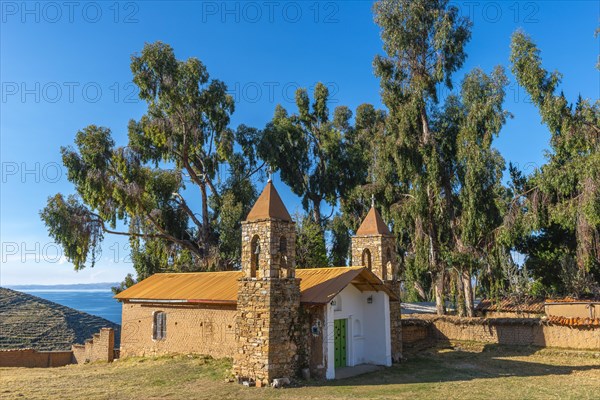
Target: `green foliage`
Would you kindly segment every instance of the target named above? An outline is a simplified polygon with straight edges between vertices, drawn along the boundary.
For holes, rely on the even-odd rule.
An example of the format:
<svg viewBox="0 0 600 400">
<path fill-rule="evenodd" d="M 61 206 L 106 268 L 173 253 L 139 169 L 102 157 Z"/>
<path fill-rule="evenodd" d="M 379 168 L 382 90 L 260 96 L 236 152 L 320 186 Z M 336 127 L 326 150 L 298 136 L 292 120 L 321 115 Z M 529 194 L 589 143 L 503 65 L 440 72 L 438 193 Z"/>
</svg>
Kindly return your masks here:
<svg viewBox="0 0 600 400">
<path fill-rule="evenodd" d="M 378 151 L 378 157 L 382 162 L 376 174 L 384 210 L 393 220 L 394 231 L 405 254 L 406 288 L 411 296 L 423 298 L 424 287 L 435 281 L 438 312 L 443 312 L 443 299 L 447 273 L 454 277 L 453 285 L 463 286 L 467 281 L 470 289 L 470 274 L 487 270 L 491 264 L 487 254 L 497 243 L 497 229 L 502 223 L 503 200 L 506 194 L 501 183 L 504 160 L 491 145 L 509 115 L 502 107 L 507 79 L 499 66 L 489 76 L 478 68 L 465 75 L 459 94 L 449 95 L 440 106 L 438 93 L 439 85 L 453 88 L 452 74 L 461 68 L 466 57 L 465 47 L 470 38 L 470 21 L 459 16 L 458 9 L 444 1 L 418 1 L 380 0 L 375 5 L 375 20 L 379 24 L 387 57 L 379 56 L 374 60 L 375 73 L 381 80 L 383 100 L 389 111 L 386 123 L 386 143 Z M 458 298 L 466 297 L 459 293 Z"/>
<path fill-rule="evenodd" d="M 127 146 L 116 147 L 109 129 L 91 125 L 78 132 L 75 138 L 75 148 L 64 146 L 61 150 L 69 181 L 74 184 L 77 194 L 66 199 L 60 194 L 50 198 L 47 205 L 40 213 L 52 237 L 64 248 L 67 259 L 74 263 L 76 269 L 84 268 L 87 262 L 94 266 L 97 250 L 106 233 L 128 236 L 138 280 L 160 271 L 189 271 L 232 268 L 239 264 L 239 243 L 233 244 L 239 241 L 239 223 L 256 197 L 254 187 L 249 179 L 257 164 L 254 156 L 234 153 L 235 134 L 228 126 L 235 105 L 223 82 L 210 79 L 205 66 L 197 59 L 177 60 L 171 47 L 160 42 L 145 45 L 141 53 L 133 56 L 130 63 L 134 82 L 139 88 L 139 97 L 147 103 L 147 113 L 138 121 L 130 120 Z M 198 215 L 189 205 L 187 181 L 200 190 L 201 211 Z M 213 182 L 225 162 L 228 166 L 228 179 L 223 186 Z M 132 282 L 126 279 L 122 288 Z M 209 208 L 209 193 L 213 208 Z"/>
<path fill-rule="evenodd" d="M 90 258 L 91 266 L 94 266 L 99 249 L 97 245 L 103 238 L 102 221 L 98 218 L 94 219 L 88 210 L 73 194 L 66 199 L 60 194 L 58 194 L 53 197 L 49 197 L 47 206 L 40 213 L 41 218 L 48 227 L 49 233 L 62 247 L 66 258 L 74 264 L 75 270 L 80 270 L 86 267 L 85 262 Z"/>
<path fill-rule="evenodd" d="M 132 274 L 127 274 L 123 281 L 117 286 L 111 288 L 112 291 L 115 295 L 120 293 L 121 292 L 137 283 L 137 282 L 136 278 L 135 280 Z"/>
<path fill-rule="evenodd" d="M 403 290 L 402 301 L 407 302 L 415 302 L 430 301 L 431 299 L 432 280 L 427 267 L 416 263 L 414 257 L 408 257 L 405 262 L 405 267 L 403 273 Z"/>
<path fill-rule="evenodd" d="M 321 214 L 321 204 L 323 200 L 335 208 L 339 197 L 344 197 L 360 178 L 364 171 L 360 164 L 362 160 L 360 153 L 351 140 L 352 128 L 350 124 L 351 111 L 342 106 L 336 108 L 331 119 L 327 104 L 329 100 L 329 91 L 325 85 L 318 83 L 314 90 L 314 98 L 312 105 L 306 89 L 298 89 L 295 96 L 298 113 L 290 115 L 284 108 L 278 105 L 272 120 L 255 138 L 254 144 L 260 158 L 279 171 L 282 181 L 288 185 L 296 195 L 301 197 L 304 210 L 311 211 L 313 221 L 322 226 L 325 219 Z"/>
<path fill-rule="evenodd" d="M 580 97 L 575 104 L 569 104 L 563 93 L 558 94 L 561 77 L 557 72 L 550 73 L 543 68 L 540 52 L 531 38 L 521 31 L 517 31 L 512 37 L 511 50 L 512 69 L 520 85 L 524 87 L 551 133 L 550 150 L 546 155 L 548 162 L 528 177 L 527 190 L 521 193 L 520 217 L 525 221 L 523 229 L 525 235 L 532 235 L 531 239 L 525 239 L 525 245 L 532 256 L 527 260 L 543 283 L 562 291 L 572 292 L 563 276 L 557 281 L 555 272 L 560 265 L 568 264 L 574 259 L 583 276 L 590 274 L 598 282 L 600 278 L 600 100 L 593 103 Z M 588 285 L 587 289 L 579 288 L 580 292 L 590 291 L 594 285 Z"/>
<path fill-rule="evenodd" d="M 229 175 L 225 182 L 219 187 L 220 196 L 212 196 L 210 205 L 214 212 L 213 227 L 215 233 L 218 237 L 219 258 L 221 265 L 219 269 L 236 269 L 241 267 L 241 222 L 245 219 L 256 200 L 258 195 L 255 188 L 250 179 L 246 159 L 240 154 L 236 154 L 230 158 L 229 167 Z"/>
<path fill-rule="evenodd" d="M 320 225 L 313 220 L 309 215 L 297 215 L 295 219 L 297 221 L 296 226 L 296 264 L 297 268 L 313 268 L 324 267 L 329 265 L 324 235 Z"/>
<path fill-rule="evenodd" d="M 435 293 L 439 313 L 449 284 L 459 309 L 468 311 L 472 276 L 478 280 L 477 294 L 496 298 L 507 294 L 586 295 L 600 292 L 600 103 L 580 98 L 571 105 L 560 91 L 561 75 L 542 68 L 540 52 L 530 37 L 519 31 L 513 35 L 511 47 L 512 72 L 531 98 L 551 134 L 547 163 L 528 177 L 509 164 L 510 184 L 501 184 L 506 162 L 492 144 L 511 114 L 503 109 L 507 79 L 502 67 L 486 73 L 477 67 L 466 74 L 458 90 L 441 100 L 438 89 L 455 86 L 451 75 L 463 66 L 472 23 L 445 0 L 378 0 L 374 6 L 375 21 L 380 27 L 385 55 L 376 56 L 373 63 L 386 111 L 362 103 L 354 112 L 342 105 L 329 112 L 329 91 L 323 83 L 315 85 L 312 101 L 306 88 L 297 90 L 295 114 L 278 105 L 271 120 L 262 131 L 241 124 L 234 132 L 229 126 L 235 104 L 224 83 L 211 78 L 199 59 L 177 60 L 171 47 L 160 42 L 148 44 L 130 60 L 133 80 L 148 108 L 145 115 L 128 123 L 128 145 L 117 147 L 108 128 L 91 125 L 77 132 L 73 147 L 61 147 L 62 159 L 77 194 L 66 197 L 61 194 L 50 197 L 40 216 L 77 270 L 94 265 L 105 234 L 128 236 L 138 280 L 160 271 L 228 270 L 240 267 L 241 223 L 258 197 L 252 179 L 267 164 L 280 172 L 281 179 L 300 197 L 306 214 L 297 219 L 296 261 L 299 268 L 347 265 L 351 237 L 369 209 L 372 197 L 397 239 L 406 300 L 430 300 Z M 199 213 L 192 209 L 189 197 L 196 189 L 201 201 Z M 516 251 L 526 255 L 524 266 L 515 265 L 510 254 Z M 114 291 L 122 290 L 136 282 L 130 275 Z M 332 208 L 331 216 L 322 216 L 323 202 Z"/>
<path fill-rule="evenodd" d="M 351 242 L 351 238 L 347 227 L 342 216 L 338 214 L 332 219 L 330 229 L 332 238 L 331 239 L 331 248 L 329 258 L 329 264 L 333 266 L 345 266 L 348 264 Z"/>
</svg>

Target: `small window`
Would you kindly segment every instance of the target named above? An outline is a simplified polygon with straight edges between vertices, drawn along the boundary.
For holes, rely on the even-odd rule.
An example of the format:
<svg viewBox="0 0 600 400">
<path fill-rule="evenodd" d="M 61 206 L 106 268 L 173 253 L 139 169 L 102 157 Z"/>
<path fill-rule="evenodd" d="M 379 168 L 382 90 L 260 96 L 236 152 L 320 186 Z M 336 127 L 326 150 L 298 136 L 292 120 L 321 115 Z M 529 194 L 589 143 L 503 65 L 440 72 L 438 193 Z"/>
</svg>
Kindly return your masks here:
<svg viewBox="0 0 600 400">
<path fill-rule="evenodd" d="M 153 340 L 164 340 L 166 337 L 166 313 L 161 311 L 154 312 L 153 335 Z"/>
</svg>

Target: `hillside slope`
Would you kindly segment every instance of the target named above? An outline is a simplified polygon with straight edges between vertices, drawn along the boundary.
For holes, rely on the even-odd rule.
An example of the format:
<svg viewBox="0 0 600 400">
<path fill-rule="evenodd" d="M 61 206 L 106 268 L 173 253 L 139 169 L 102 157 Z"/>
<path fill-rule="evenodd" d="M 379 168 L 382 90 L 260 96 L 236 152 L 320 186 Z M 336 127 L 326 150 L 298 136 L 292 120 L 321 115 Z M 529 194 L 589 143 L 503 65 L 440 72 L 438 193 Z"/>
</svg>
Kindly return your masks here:
<svg viewBox="0 0 600 400">
<path fill-rule="evenodd" d="M 70 350 L 72 344 L 77 343 L 81 344 L 104 327 L 109 327 L 115 329 L 115 347 L 119 347 L 120 333 L 120 326 L 105 319 L 95 316 L 28 294 L 0 287 L 0 349 L 8 349 L 31 348 L 38 350 Z"/>
</svg>

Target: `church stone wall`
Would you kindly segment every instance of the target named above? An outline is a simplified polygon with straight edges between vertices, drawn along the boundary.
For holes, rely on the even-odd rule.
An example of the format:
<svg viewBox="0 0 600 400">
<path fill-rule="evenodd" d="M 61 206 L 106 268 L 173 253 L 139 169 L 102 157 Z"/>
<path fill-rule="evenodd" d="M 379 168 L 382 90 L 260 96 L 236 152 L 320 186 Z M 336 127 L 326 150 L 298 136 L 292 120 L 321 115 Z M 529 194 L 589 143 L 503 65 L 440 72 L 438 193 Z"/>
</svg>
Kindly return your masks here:
<svg viewBox="0 0 600 400">
<path fill-rule="evenodd" d="M 309 368 L 311 378 L 322 379 L 326 379 L 327 363 L 324 344 L 325 338 L 325 333 L 326 305 L 316 305 L 312 306 L 303 306 L 301 309 L 301 317 L 299 353 L 300 358 L 298 367 L 301 369 Z"/>
<path fill-rule="evenodd" d="M 245 278 L 250 278 L 251 262 L 253 254 L 252 241 L 255 235 L 259 237 L 260 251 L 258 258 L 257 272 L 256 278 L 281 278 L 293 277 L 293 271 L 295 267 L 295 223 L 269 219 L 248 222 L 246 221 L 242 222 L 242 269 Z M 281 240 L 282 236 L 286 241 L 286 248 L 285 253 L 281 251 Z M 289 277 L 288 271 L 292 271 Z"/>
<path fill-rule="evenodd" d="M 298 344 L 300 339 L 299 318 L 300 297 L 299 280 L 294 278 L 284 279 L 260 279 L 244 278 L 239 281 L 238 304 L 238 319 L 236 335 L 237 346 L 237 353 L 234 359 L 234 374 L 241 379 L 252 379 L 259 385 L 265 385 L 275 378 L 296 376 L 299 358 L 298 353 Z"/>
<path fill-rule="evenodd" d="M 137 356 L 150 356 L 166 354 L 185 354 L 192 353 L 209 355 L 216 358 L 232 357 L 236 354 L 237 346 L 235 339 L 235 327 L 237 311 L 235 305 L 190 305 L 146 304 L 123 303 L 122 332 L 120 357 Z M 153 340 L 153 329 L 154 313 L 158 311 L 165 312 L 167 326 L 165 339 L 159 340 Z"/>
<path fill-rule="evenodd" d="M 391 346 L 392 362 L 401 362 L 403 348 L 402 347 L 403 340 L 402 338 L 403 332 L 401 318 L 401 302 L 399 301 L 390 301 L 390 312 Z M 397 281 L 387 281 L 385 283 L 388 288 L 400 298 L 400 283 Z"/>
<path fill-rule="evenodd" d="M 352 255 L 351 266 L 368 266 L 363 263 L 363 253 L 365 249 L 369 250 L 371 257 L 371 271 L 381 279 L 385 281 L 394 279 L 398 274 L 397 267 L 397 258 L 395 250 L 395 240 L 393 236 L 379 235 L 369 235 L 365 236 L 356 236 L 352 237 Z M 384 270 L 389 261 L 393 267 L 393 271 Z"/>
</svg>

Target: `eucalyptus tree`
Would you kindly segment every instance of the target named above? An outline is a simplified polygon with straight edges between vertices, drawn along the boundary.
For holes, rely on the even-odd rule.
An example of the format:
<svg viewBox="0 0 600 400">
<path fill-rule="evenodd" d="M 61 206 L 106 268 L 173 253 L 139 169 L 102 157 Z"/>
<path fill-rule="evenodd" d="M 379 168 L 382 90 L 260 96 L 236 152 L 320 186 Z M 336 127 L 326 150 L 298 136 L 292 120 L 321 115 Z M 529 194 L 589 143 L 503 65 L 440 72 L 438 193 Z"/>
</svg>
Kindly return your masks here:
<svg viewBox="0 0 600 400">
<path fill-rule="evenodd" d="M 530 231 L 537 237 L 529 241 L 529 245 L 538 257 L 533 257 L 539 271 L 543 265 L 552 270 L 552 263 L 556 263 L 556 257 L 548 257 L 550 251 L 535 245 L 546 245 L 556 243 L 557 235 L 564 238 L 558 248 L 567 264 L 571 259 L 583 273 L 591 274 L 595 279 L 589 280 L 588 292 L 598 287 L 600 276 L 600 101 L 593 102 L 579 97 L 575 104 L 570 104 L 559 88 L 562 76 L 557 72 L 549 73 L 542 65 L 540 51 L 530 37 L 520 30 L 512 36 L 511 53 L 512 70 L 520 86 L 524 88 L 539 111 L 543 123 L 549 128 L 551 136 L 550 143 L 551 151 L 546 153 L 547 163 L 533 173 L 527 184 L 527 191 L 519 194 L 527 201 L 519 210 L 527 210 Z"/>
<path fill-rule="evenodd" d="M 327 256 L 327 252 L 323 229 L 321 225 L 314 221 L 312 217 L 308 214 L 298 214 L 295 216 L 296 224 L 296 264 L 299 268 L 316 268 L 330 266 L 329 260 Z"/>
<path fill-rule="evenodd" d="M 490 75 L 485 74 L 481 69 L 475 69 L 467 74 L 461 85 L 460 98 L 449 99 L 446 103 L 446 120 L 456 122 L 455 160 L 457 191 L 457 205 L 453 213 L 455 219 L 452 223 L 452 229 L 455 245 L 453 250 L 459 275 L 459 291 L 462 295 L 467 315 L 472 317 L 474 311 L 471 279 L 472 273 L 490 263 L 489 254 L 494 252 L 494 246 L 502 246 L 499 240 L 499 231 L 502 227 L 505 208 L 506 191 L 502 183 L 502 179 L 505 162 L 499 152 L 492 147 L 493 138 L 498 135 L 506 120 L 510 115 L 503 107 L 507 79 L 502 68 L 496 67 Z M 454 129 L 445 129 L 446 134 Z"/>
<path fill-rule="evenodd" d="M 404 0 L 380 0 L 374 5 L 375 21 L 380 27 L 386 56 L 377 56 L 374 61 L 375 73 L 380 78 L 383 101 L 388 110 L 388 128 L 394 138 L 396 172 L 399 184 L 405 189 L 404 200 L 397 204 L 397 221 L 410 220 L 414 227 L 411 239 L 415 263 L 427 266 L 435 282 L 436 308 L 439 314 L 444 314 L 444 295 L 445 267 L 443 259 L 449 253 L 448 245 L 451 241 L 450 225 L 448 216 L 452 207 L 453 195 L 444 181 L 444 162 L 439 143 L 443 133 L 432 131 L 432 110 L 439 101 L 438 86 L 443 85 L 452 89 L 452 74 L 462 66 L 466 56 L 465 46 L 470 38 L 470 21 L 460 16 L 457 7 L 448 6 L 448 1 Z"/>
<path fill-rule="evenodd" d="M 352 167 L 356 170 L 362 169 L 353 186 L 340 200 L 339 208 L 341 212 L 331 222 L 332 243 L 331 256 L 334 265 L 345 265 L 348 258 L 351 232 L 355 232 L 366 215 L 371 205 L 371 198 L 377 198 L 377 204 L 383 211 L 387 211 L 385 196 L 387 188 L 394 188 L 394 179 L 383 175 L 384 167 L 390 164 L 384 162 L 385 155 L 382 148 L 386 145 L 385 128 L 386 113 L 382 110 L 378 110 L 372 104 L 361 104 L 356 109 L 353 129 L 347 133 L 346 138 L 350 150 L 354 151 Z M 384 217 L 390 217 L 384 213 Z"/>
<path fill-rule="evenodd" d="M 328 218 L 322 214 L 322 206 L 324 202 L 335 208 L 339 198 L 344 196 L 351 189 L 364 173 L 364 169 L 360 164 L 362 157 L 359 151 L 350 140 L 353 129 L 350 123 L 352 112 L 345 106 L 336 107 L 331 116 L 328 107 L 329 91 L 323 83 L 317 83 L 314 89 L 314 99 L 311 103 L 307 90 L 302 88 L 298 89 L 295 94 L 295 100 L 298 112 L 290 115 L 280 104 L 276 107 L 273 119 L 255 138 L 254 144 L 261 159 L 280 172 L 281 179 L 291 188 L 292 192 L 301 197 L 303 208 L 310 212 L 314 222 L 323 228 Z"/>
<path fill-rule="evenodd" d="M 228 191 L 231 195 L 222 200 L 215 179 L 221 166 L 234 156 L 234 133 L 229 127 L 230 117 L 234 110 L 234 103 L 223 81 L 211 80 L 204 64 L 196 58 L 181 61 L 176 59 L 172 48 L 160 42 L 145 45 L 141 53 L 131 57 L 133 81 L 139 88 L 139 97 L 147 103 L 147 112 L 139 121 L 131 120 L 128 127 L 129 143 L 119 148 L 112 138 L 110 129 L 91 125 L 78 132 L 75 138 L 75 147 L 61 148 L 63 162 L 68 171 L 68 178 L 74 185 L 77 194 L 68 196 L 58 194 L 49 198 L 47 206 L 40 213 L 52 237 L 63 247 L 66 257 L 78 269 L 95 264 L 101 242 L 107 234 L 128 236 L 130 240 L 135 267 L 141 279 L 159 270 L 170 269 L 179 271 L 204 269 L 218 265 L 218 234 L 211 219 L 219 218 L 209 208 L 209 195 L 218 206 L 216 211 L 223 212 L 224 203 L 235 209 L 254 195 L 245 177 L 244 190 Z M 250 169 L 254 166 L 239 161 L 229 166 L 240 169 Z M 200 197 L 200 213 L 195 208 L 194 197 Z M 244 175 L 234 171 L 233 176 Z"/>
</svg>

